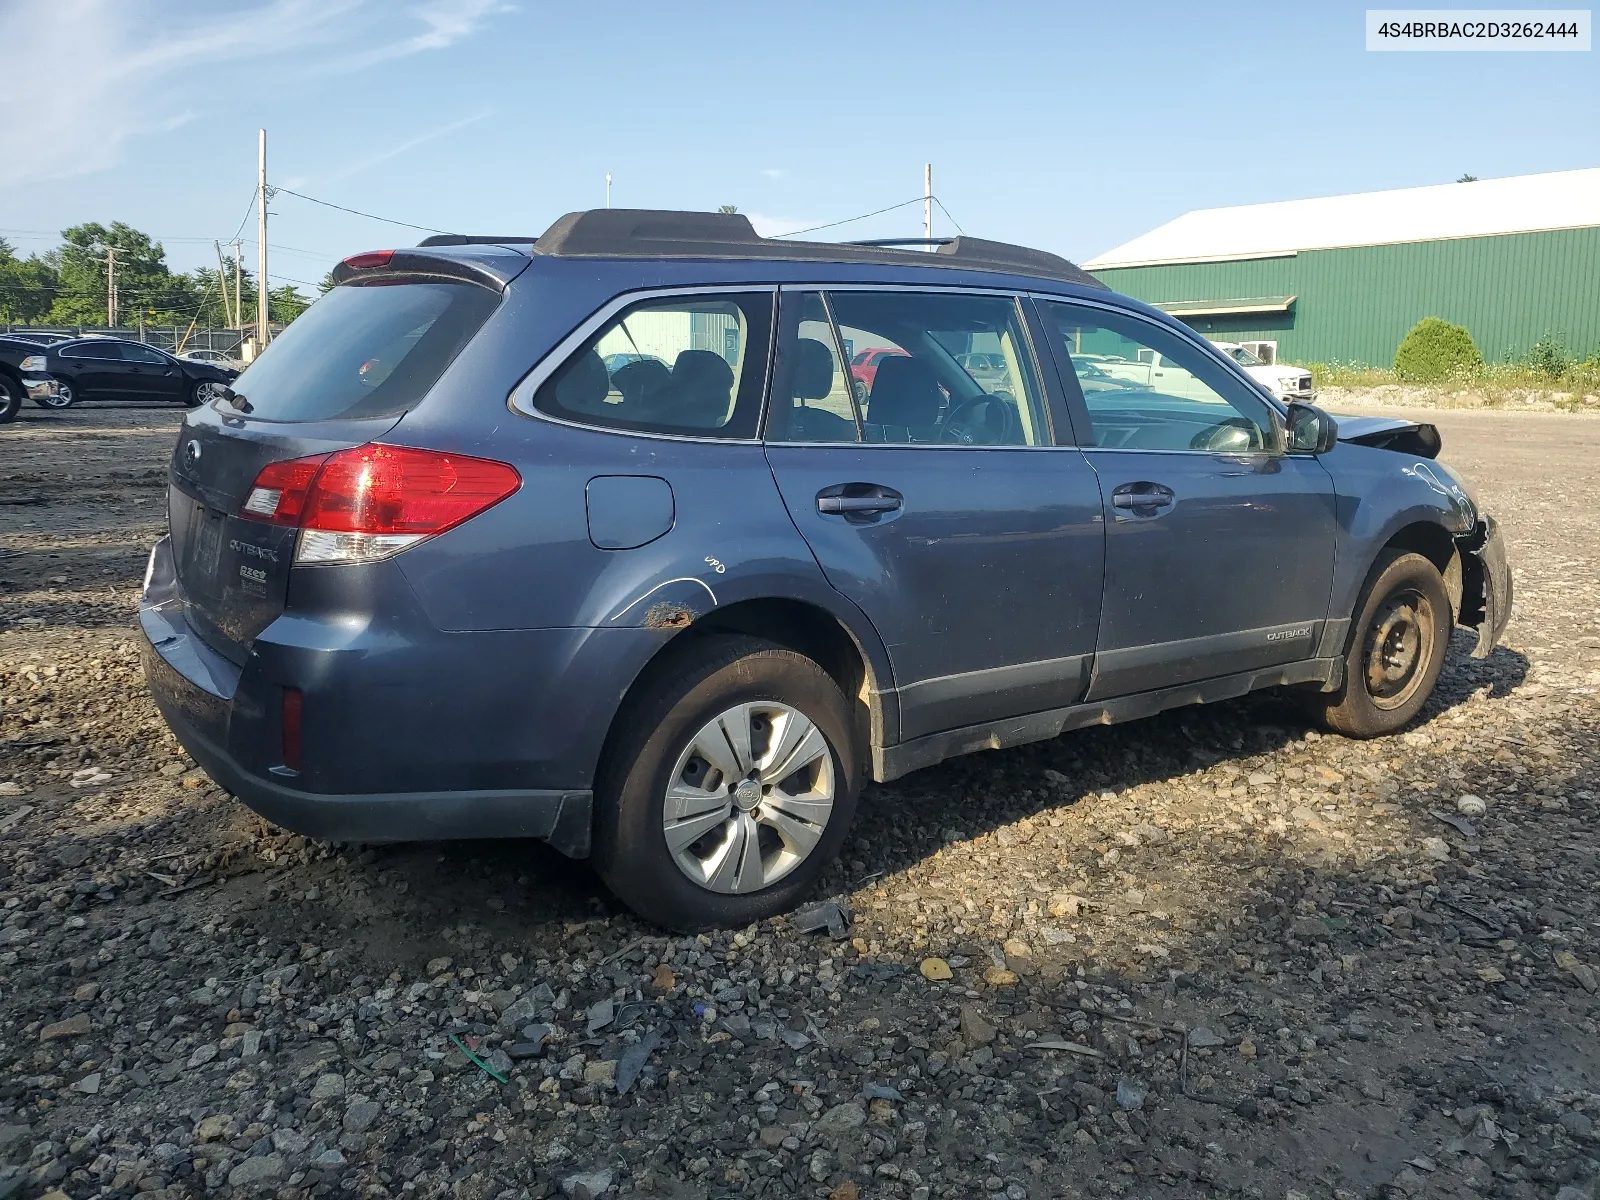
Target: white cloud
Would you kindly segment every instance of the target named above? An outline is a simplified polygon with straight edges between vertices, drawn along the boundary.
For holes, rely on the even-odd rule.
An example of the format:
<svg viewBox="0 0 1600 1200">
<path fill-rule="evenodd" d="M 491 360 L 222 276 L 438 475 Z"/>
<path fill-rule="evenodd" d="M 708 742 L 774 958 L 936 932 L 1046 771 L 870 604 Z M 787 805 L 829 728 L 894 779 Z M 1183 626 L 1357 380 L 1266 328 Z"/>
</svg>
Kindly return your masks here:
<svg viewBox="0 0 1600 1200">
<path fill-rule="evenodd" d="M 443 49 L 475 33 L 486 17 L 516 10 L 501 0 L 428 0 L 409 9 L 411 15 L 427 27 L 419 32 L 363 53 L 340 58 L 340 69 L 358 68 L 431 50 Z"/>
<path fill-rule="evenodd" d="M 343 180 L 359 174 L 375 166 L 399 156 L 417 147 L 482 120 L 493 114 L 491 109 L 476 114 L 410 138 L 390 148 L 359 160 L 338 172 L 326 177 L 326 181 Z M 288 188 L 294 185 L 284 184 Z"/>
<path fill-rule="evenodd" d="M 306 52 L 371 40 L 371 24 L 392 25 L 397 16 L 384 0 L 261 0 L 251 5 L 196 9 L 179 17 L 149 0 L 14 0 L 0 4 L 0 42 L 13 62 L 71 64 L 70 83 L 60 87 L 41 86 L 37 72 L 0 71 L 0 188 L 85 175 L 116 165 L 129 139 L 173 129 L 194 119 L 193 110 L 203 106 L 210 90 L 227 82 L 227 68 L 240 62 L 277 60 L 292 53 L 302 70 Z M 403 11 L 405 19 L 421 24 L 422 30 L 365 52 L 339 54 L 335 63 L 341 72 L 450 46 L 475 32 L 488 16 L 510 10 L 502 0 L 426 0 Z"/>
<path fill-rule="evenodd" d="M 776 181 L 785 178 L 789 172 L 783 168 L 764 168 L 759 173 L 764 177 L 770 180 Z"/>
<path fill-rule="evenodd" d="M 119 160 L 121 147 L 129 138 L 146 133 L 168 131 L 193 119 L 189 104 L 178 99 L 176 80 L 208 88 L 220 77 L 206 69 L 250 58 L 263 58 L 315 42 L 327 35 L 334 20 L 351 8 L 356 0 L 271 0 L 247 10 L 235 9 L 220 17 L 161 21 L 144 5 L 108 0 L 25 0 L 0 12 L 0 42 L 15 61 L 22 47 L 30 63 L 72 63 L 70 86 L 40 87 L 37 74 L 17 70 L 0 79 L 0 108 L 8 117 L 0 126 L 0 186 L 77 176 L 104 169 Z"/>
</svg>

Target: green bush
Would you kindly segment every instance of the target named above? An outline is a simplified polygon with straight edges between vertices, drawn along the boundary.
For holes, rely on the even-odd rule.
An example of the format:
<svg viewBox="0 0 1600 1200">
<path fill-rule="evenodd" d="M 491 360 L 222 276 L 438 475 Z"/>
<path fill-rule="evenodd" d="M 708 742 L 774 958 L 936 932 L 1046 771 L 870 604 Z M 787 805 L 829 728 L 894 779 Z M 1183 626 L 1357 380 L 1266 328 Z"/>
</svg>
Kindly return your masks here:
<svg viewBox="0 0 1600 1200">
<path fill-rule="evenodd" d="M 1562 339 L 1556 334 L 1546 332 L 1531 348 L 1528 358 L 1528 366 L 1534 372 L 1552 381 L 1560 380 L 1576 363 L 1568 357 Z"/>
<path fill-rule="evenodd" d="M 1394 366 L 1396 374 L 1403 382 L 1436 383 L 1454 377 L 1469 377 L 1481 372 L 1485 364 L 1467 329 L 1435 317 L 1427 317 L 1418 322 L 1408 333 L 1397 350 Z"/>
</svg>

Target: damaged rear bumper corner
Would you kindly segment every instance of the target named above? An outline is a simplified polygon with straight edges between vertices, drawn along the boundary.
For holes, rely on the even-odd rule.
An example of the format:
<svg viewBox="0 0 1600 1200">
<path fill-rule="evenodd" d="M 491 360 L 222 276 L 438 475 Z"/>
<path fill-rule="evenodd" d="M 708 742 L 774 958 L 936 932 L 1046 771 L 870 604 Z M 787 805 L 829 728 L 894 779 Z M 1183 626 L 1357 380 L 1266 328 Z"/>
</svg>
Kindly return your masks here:
<svg viewBox="0 0 1600 1200">
<path fill-rule="evenodd" d="M 1457 539 L 1462 571 L 1462 591 L 1459 624 L 1478 630 L 1478 641 L 1471 655 L 1476 658 L 1487 658 L 1500 639 L 1510 618 L 1513 604 L 1513 583 L 1502 536 L 1493 517 L 1483 516 L 1470 532 Z"/>
</svg>

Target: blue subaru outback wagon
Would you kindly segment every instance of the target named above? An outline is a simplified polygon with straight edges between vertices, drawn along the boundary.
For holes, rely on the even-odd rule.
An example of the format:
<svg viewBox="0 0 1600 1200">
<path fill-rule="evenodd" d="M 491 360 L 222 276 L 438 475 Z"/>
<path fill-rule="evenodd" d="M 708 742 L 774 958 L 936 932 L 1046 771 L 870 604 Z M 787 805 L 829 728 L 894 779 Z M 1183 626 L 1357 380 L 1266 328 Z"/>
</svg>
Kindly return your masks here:
<svg viewBox="0 0 1600 1200">
<path fill-rule="evenodd" d="M 738 215 L 607 210 L 568 215 L 537 239 L 449 237 L 346 259 L 329 291 L 224 392 L 186 417 L 171 460 L 169 532 L 152 550 L 141 607 L 149 685 L 176 737 L 210 774 L 265 817 L 312 836 L 365 842 L 454 837 L 536 837 L 592 862 L 615 893 L 643 915 L 677 929 L 740 924 L 789 908 L 813 886 L 845 838 L 860 788 L 959 755 L 1276 686 L 1297 687 L 1331 728 L 1357 738 L 1393 733 L 1414 717 L 1433 689 L 1455 624 L 1477 628 L 1477 655 L 1490 651 L 1510 614 L 1510 579 L 1496 526 L 1445 464 L 1432 426 L 1372 419 L 1340 423 L 1312 406 L 1280 404 L 1192 331 L 1050 254 L 962 237 L 922 250 L 764 240 Z"/>
</svg>

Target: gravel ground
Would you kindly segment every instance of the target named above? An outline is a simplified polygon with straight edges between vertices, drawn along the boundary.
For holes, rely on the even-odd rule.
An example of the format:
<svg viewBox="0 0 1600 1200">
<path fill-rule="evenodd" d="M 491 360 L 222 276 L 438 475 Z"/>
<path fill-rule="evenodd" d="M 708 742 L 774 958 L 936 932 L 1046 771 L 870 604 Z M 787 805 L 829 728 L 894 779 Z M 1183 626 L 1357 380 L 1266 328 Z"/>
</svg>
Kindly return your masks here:
<svg viewBox="0 0 1600 1200">
<path fill-rule="evenodd" d="M 180 412 L 100 408 L 49 414 L 29 407 L 0 437 L 0 1198 L 211 1195 L 849 1197 L 1590 1197 L 1600 1172 L 1600 886 L 1594 835 L 1600 643 L 1600 421 L 1562 415 L 1436 412 L 1450 460 L 1464 466 L 1506 528 L 1520 591 L 1506 646 L 1476 663 L 1461 632 L 1435 698 L 1411 732 L 1370 744 L 1317 735 L 1285 700 L 1268 695 L 969 758 L 868 790 L 859 825 L 827 887 L 854 923 L 778 921 L 715 937 L 666 937 L 618 909 L 585 870 L 538 845 L 460 843 L 369 849 L 313 843 L 268 826 L 210 784 L 169 737 L 141 687 L 132 611 L 146 553 L 164 518 L 162 472 Z"/>
</svg>

